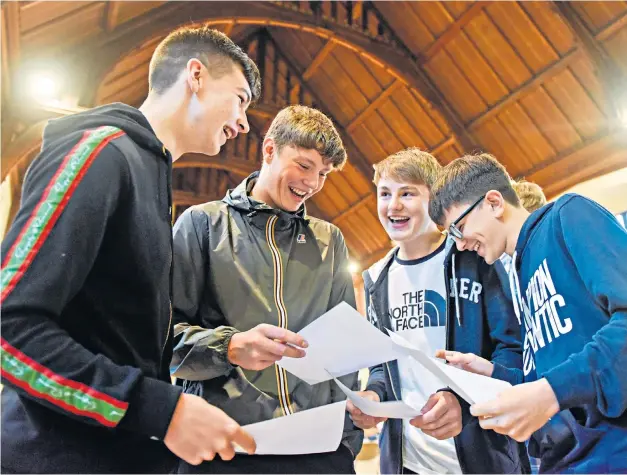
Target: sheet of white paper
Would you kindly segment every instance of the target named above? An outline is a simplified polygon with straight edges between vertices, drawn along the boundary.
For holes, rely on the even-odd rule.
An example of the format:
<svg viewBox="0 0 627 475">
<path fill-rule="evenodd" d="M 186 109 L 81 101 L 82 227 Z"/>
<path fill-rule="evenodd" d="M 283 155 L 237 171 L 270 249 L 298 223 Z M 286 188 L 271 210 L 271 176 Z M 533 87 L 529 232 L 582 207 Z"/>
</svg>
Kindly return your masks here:
<svg viewBox="0 0 627 475">
<path fill-rule="evenodd" d="M 360 396 L 355 392 L 351 390 L 338 380 L 334 378 L 340 388 L 354 404 L 358 408 L 367 415 L 378 417 L 383 417 L 399 419 L 412 419 L 420 414 L 420 411 L 410 406 L 402 401 L 375 402 Z"/>
<path fill-rule="evenodd" d="M 510 383 L 458 369 L 435 358 L 430 357 L 422 351 L 414 346 L 405 339 L 397 334 L 388 330 L 388 332 L 392 341 L 402 347 L 407 354 L 416 360 L 424 367 L 441 380 L 444 386 L 448 386 L 456 392 L 465 400 L 470 404 L 473 404 L 493 399 L 502 391 L 512 385 Z"/>
<path fill-rule="evenodd" d="M 346 404 L 346 400 L 277 418 L 248 425 L 243 427 L 255 440 L 257 446 L 256 455 L 292 455 L 331 452 L 337 450 L 341 441 L 344 427 Z M 236 452 L 244 452 L 241 448 L 237 447 Z"/>
<path fill-rule="evenodd" d="M 360 314 L 347 303 L 342 302 L 307 326 L 298 333 L 308 341 L 309 346 L 306 350 L 306 356 L 302 358 L 284 358 L 277 363 L 278 365 L 311 385 L 329 380 L 332 376 L 339 377 L 359 370 L 368 367 L 396 359 L 404 354 L 391 339 L 371 324 Z"/>
</svg>

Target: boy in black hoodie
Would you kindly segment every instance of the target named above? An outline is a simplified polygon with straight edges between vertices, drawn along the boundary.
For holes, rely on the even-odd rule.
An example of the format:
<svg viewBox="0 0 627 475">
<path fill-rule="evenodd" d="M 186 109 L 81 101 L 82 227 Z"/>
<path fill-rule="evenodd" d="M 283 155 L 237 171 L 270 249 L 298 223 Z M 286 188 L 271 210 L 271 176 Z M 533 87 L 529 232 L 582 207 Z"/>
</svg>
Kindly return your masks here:
<svg viewBox="0 0 627 475">
<path fill-rule="evenodd" d="M 509 274 L 515 312 L 524 329 L 523 371 L 525 383 L 505 390 L 495 400 L 471 406 L 471 414 L 480 417 L 481 426 L 523 441 L 542 428 L 550 436 L 539 440 L 540 472 L 591 473 L 627 473 L 627 309 L 627 233 L 610 213 L 596 203 L 579 195 L 567 194 L 530 214 L 521 206 L 504 167 L 488 154 L 461 157 L 445 167 L 433 187 L 429 211 L 433 220 L 447 227 L 456 240 L 459 250 L 474 250 L 489 263 L 496 262 L 504 251 L 513 257 Z M 472 356 L 466 363 L 467 369 L 484 374 L 491 372 L 491 363 Z"/>
<path fill-rule="evenodd" d="M 196 464 L 220 454 L 223 459 L 232 458 L 234 442 L 252 453 L 255 443 L 229 416 L 194 395 L 183 394 L 170 382 L 169 365 L 172 354 L 170 283 L 172 252 L 171 215 L 171 163 L 187 151 L 216 155 L 225 141 L 249 130 L 245 110 L 261 93 L 258 69 L 245 53 L 223 34 L 205 27 L 183 28 L 169 35 L 156 49 L 150 65 L 148 98 L 139 110 L 122 104 L 112 104 L 52 122 L 45 129 L 42 150 L 27 172 L 20 209 L 2 244 L 1 320 L 2 426 L 2 471 L 51 473 L 104 472 L 169 472 L 177 456 Z"/>
</svg>

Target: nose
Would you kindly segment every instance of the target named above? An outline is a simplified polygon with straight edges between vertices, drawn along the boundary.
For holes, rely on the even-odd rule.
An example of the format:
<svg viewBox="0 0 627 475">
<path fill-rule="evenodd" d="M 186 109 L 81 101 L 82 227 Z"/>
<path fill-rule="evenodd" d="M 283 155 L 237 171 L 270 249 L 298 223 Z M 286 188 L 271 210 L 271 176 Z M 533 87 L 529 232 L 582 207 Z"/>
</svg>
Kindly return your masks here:
<svg viewBox="0 0 627 475">
<path fill-rule="evenodd" d="M 467 243 L 465 239 L 463 239 L 453 238 L 459 251 L 463 251 L 467 249 Z"/>
<path fill-rule="evenodd" d="M 317 190 L 318 187 L 320 182 L 320 176 L 316 173 L 311 173 L 306 176 L 303 180 L 303 182 L 305 186 L 313 190 Z"/>
<path fill-rule="evenodd" d="M 239 130 L 240 133 L 247 133 L 250 131 L 250 127 L 247 118 L 246 112 L 242 112 L 241 116 L 238 118 L 237 122 L 237 126 Z"/>
<path fill-rule="evenodd" d="M 390 203 L 390 208 L 396 210 L 398 210 L 402 208 L 402 204 L 400 200 L 397 196 L 393 196 Z"/>
</svg>

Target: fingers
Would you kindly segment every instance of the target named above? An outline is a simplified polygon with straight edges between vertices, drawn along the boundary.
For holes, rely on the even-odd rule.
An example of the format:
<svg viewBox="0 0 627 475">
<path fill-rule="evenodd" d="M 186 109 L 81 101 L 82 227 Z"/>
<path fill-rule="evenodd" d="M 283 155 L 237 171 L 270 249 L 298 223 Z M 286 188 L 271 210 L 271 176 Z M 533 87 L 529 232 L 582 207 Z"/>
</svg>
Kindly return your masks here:
<svg viewBox="0 0 627 475">
<path fill-rule="evenodd" d="M 442 358 L 445 358 L 449 363 L 459 365 L 469 365 L 472 363 L 474 355 L 469 353 L 464 353 L 453 351 L 447 351 L 449 350 L 443 352 Z"/>
<path fill-rule="evenodd" d="M 444 440 L 455 436 L 460 433 L 462 428 L 461 423 L 451 422 L 447 424 L 434 430 L 422 429 L 424 433 L 430 436 L 439 440 Z"/>
<path fill-rule="evenodd" d="M 362 411 L 355 406 L 352 402 L 353 401 L 348 400 L 347 403 L 346 408 L 350 415 L 353 416 L 359 416 L 363 415 Z"/>
<path fill-rule="evenodd" d="M 227 443 L 224 448 L 223 448 L 217 452 L 220 456 L 222 460 L 227 461 L 232 460 L 235 455 L 235 451 L 232 444 L 231 443 Z"/>
<path fill-rule="evenodd" d="M 239 426 L 232 436 L 232 441 L 241 447 L 244 451 L 250 455 L 254 454 L 256 450 L 256 443 L 253 437 Z"/>
<path fill-rule="evenodd" d="M 257 327 L 267 338 L 274 340 L 279 340 L 287 344 L 302 348 L 308 348 L 308 343 L 301 336 L 289 330 L 271 325 L 266 324 L 262 324 Z"/>
<path fill-rule="evenodd" d="M 440 396 L 439 393 L 435 393 L 430 396 L 428 400 L 421 410 L 421 415 L 423 416 L 427 414 L 429 412 L 437 405 L 440 400 Z"/>
<path fill-rule="evenodd" d="M 301 358 L 305 356 L 306 352 L 303 350 L 289 345 L 285 345 L 285 350 L 283 354 L 283 357 Z"/>
<path fill-rule="evenodd" d="M 470 414 L 481 419 L 486 419 L 490 417 L 494 418 L 494 417 L 499 415 L 501 412 L 500 404 L 498 399 L 487 401 L 487 402 L 475 404 L 470 407 Z"/>
</svg>

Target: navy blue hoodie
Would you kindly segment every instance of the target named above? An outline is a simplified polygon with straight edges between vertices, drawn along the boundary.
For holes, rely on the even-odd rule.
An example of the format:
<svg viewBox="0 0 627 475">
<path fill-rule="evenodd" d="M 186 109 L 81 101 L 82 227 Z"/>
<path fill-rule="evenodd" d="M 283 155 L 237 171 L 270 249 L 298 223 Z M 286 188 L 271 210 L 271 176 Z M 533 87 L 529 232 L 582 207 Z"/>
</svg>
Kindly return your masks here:
<svg viewBox="0 0 627 475">
<path fill-rule="evenodd" d="M 533 213 L 525 222 L 517 242 L 510 279 L 516 310 L 525 326 L 524 357 L 525 380 L 533 376 L 534 367 L 538 378 L 545 377 L 554 391 L 563 413 L 572 415 L 567 421 L 568 429 L 559 440 L 553 440 L 553 447 L 542 454 L 541 472 L 614 473 L 627 471 L 627 234 L 613 215 L 596 203 L 578 195 L 568 194 Z"/>
<path fill-rule="evenodd" d="M 172 334 L 170 330 L 170 278 L 172 255 L 171 210 L 171 158 L 140 111 L 124 104 L 113 104 L 50 122 L 45 129 L 42 150 L 30 167 L 25 178 L 20 209 L 2 244 L 1 321 L 2 418 L 1 423 L 2 472 L 25 473 L 169 472 L 176 460 L 161 441 L 166 433 L 181 390 L 170 383 L 169 366 L 172 356 Z"/>
<path fill-rule="evenodd" d="M 458 252 L 449 239 L 444 270 L 447 295 L 446 308 L 446 349 L 477 354 L 495 363 L 494 377 L 515 384 L 521 382 L 522 348 L 519 325 L 512 311 L 507 286 L 506 276 L 501 262 L 491 267 L 474 252 Z M 455 445 L 460 465 L 464 473 L 530 473 L 530 466 L 525 446 L 508 437 L 481 428 L 477 418 L 470 415 L 468 403 L 458 397 L 462 410 L 463 431 L 455 438 Z M 369 321 L 383 331 L 387 328 L 392 329 L 388 308 L 388 270 L 394 259 L 395 250 L 364 273 L 365 293 Z M 402 456 L 403 446 L 402 419 L 390 419 L 385 422 L 380 442 L 381 458 L 381 473 L 402 474 Z M 397 361 L 371 367 L 367 388 L 376 392 L 382 401 L 400 399 L 401 389 Z M 471 287 L 474 282 L 478 283 L 481 289 L 476 302 L 464 296 L 459 286 Z"/>
</svg>

